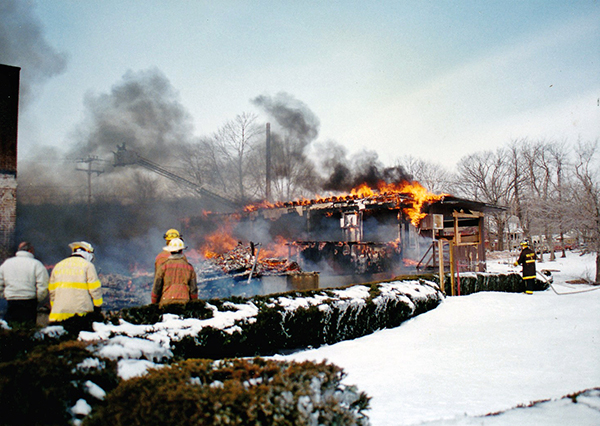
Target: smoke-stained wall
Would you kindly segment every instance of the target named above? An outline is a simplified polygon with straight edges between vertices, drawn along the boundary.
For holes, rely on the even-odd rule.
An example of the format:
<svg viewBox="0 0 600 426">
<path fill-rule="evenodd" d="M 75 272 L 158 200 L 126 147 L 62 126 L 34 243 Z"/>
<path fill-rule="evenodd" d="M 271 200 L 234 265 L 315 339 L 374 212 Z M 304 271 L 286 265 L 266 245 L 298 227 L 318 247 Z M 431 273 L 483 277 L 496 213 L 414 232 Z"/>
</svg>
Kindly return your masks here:
<svg viewBox="0 0 600 426">
<path fill-rule="evenodd" d="M 12 249 L 16 218 L 17 163 L 17 138 L 20 68 L 0 64 L 0 262 L 10 256 Z"/>
</svg>

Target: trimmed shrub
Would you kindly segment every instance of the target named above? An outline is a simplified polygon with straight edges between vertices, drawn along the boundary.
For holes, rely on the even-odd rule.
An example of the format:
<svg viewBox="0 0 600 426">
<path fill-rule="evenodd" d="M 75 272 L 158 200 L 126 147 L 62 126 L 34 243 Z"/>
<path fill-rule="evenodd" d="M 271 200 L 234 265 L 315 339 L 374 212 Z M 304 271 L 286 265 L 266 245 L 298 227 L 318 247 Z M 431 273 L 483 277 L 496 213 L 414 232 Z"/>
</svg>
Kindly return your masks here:
<svg viewBox="0 0 600 426">
<path fill-rule="evenodd" d="M 188 360 L 160 369 L 151 371 L 146 376 L 123 381 L 107 398 L 107 404 L 92 413 L 83 423 L 87 426 L 110 425 L 114 426 L 229 425 L 261 425 L 288 426 L 325 424 L 330 425 L 368 425 L 368 420 L 364 412 L 368 409 L 369 399 L 363 392 L 341 384 L 344 374 L 340 368 L 331 364 L 306 362 L 298 363 L 281 362 L 257 358 L 253 360 L 232 359 L 215 362 L 204 360 Z"/>
<path fill-rule="evenodd" d="M 119 312 L 110 316 L 109 320 L 114 323 L 118 323 L 119 319 L 122 319 L 133 324 L 151 324 L 160 321 L 163 314 L 174 314 L 184 318 L 190 318 L 207 319 L 213 317 L 213 311 L 207 307 L 207 302 L 203 300 L 196 300 L 185 304 L 172 304 L 159 307 L 158 304 L 151 304 L 142 306 L 123 309 Z M 221 300 L 213 300 L 210 302 L 216 305 L 222 304 Z"/>
<path fill-rule="evenodd" d="M 40 344 L 33 339 L 34 331 L 25 329 L 0 329 L 0 363 L 7 362 L 20 357 L 24 356 L 36 346 Z"/>
<path fill-rule="evenodd" d="M 75 418 L 70 410 L 79 399 L 85 399 L 90 406 L 100 406 L 104 402 L 88 394 L 85 382 L 90 381 L 107 392 L 117 386 L 116 364 L 106 360 L 100 360 L 88 351 L 83 342 L 70 341 L 55 345 L 38 347 L 21 359 L 0 364 L 0 422 L 4 425 L 66 425 Z"/>
<path fill-rule="evenodd" d="M 498 274 L 484 273 L 467 272 L 460 274 L 460 284 L 455 280 L 454 294 L 459 295 L 458 285 L 460 285 L 460 295 L 467 295 L 483 291 L 492 291 L 516 293 L 520 293 L 525 292 L 526 288 L 521 275 L 516 273 L 508 274 Z M 549 288 L 550 284 L 535 278 L 534 291 L 542 291 Z M 445 275 L 445 291 L 447 295 L 452 294 L 452 289 L 450 275 Z"/>
<path fill-rule="evenodd" d="M 263 356 L 310 347 L 317 347 L 363 336 L 380 329 L 395 327 L 415 315 L 434 308 L 441 302 L 443 295 L 433 283 L 428 284 L 421 279 L 418 283 L 413 280 L 409 291 L 389 290 L 384 294 L 382 290 L 398 283 L 391 282 L 352 286 L 368 288 L 368 296 L 363 299 L 346 300 L 338 294 L 345 289 L 295 292 L 269 296 L 259 296 L 246 300 L 237 298 L 237 302 L 251 303 L 259 309 L 256 316 L 236 322 L 235 331 L 203 327 L 198 334 L 171 341 L 171 348 L 176 359 L 200 358 L 219 359 L 236 357 Z M 280 296 L 291 302 L 299 298 L 304 300 L 319 297 L 318 302 L 288 310 L 279 300 Z M 419 287 L 430 290 L 419 295 Z"/>
</svg>

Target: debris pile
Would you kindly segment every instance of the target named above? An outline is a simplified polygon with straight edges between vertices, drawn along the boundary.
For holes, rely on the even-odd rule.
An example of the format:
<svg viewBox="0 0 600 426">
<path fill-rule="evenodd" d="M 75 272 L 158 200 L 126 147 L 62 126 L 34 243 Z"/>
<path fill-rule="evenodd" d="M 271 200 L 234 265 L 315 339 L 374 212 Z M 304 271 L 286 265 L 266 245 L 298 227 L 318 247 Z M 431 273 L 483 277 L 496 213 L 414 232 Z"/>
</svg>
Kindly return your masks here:
<svg viewBox="0 0 600 426">
<path fill-rule="evenodd" d="M 216 278 L 221 278 L 225 276 L 234 277 L 249 277 L 251 273 L 253 277 L 269 275 L 278 275 L 296 272 L 302 272 L 298 263 L 287 259 L 275 258 L 259 258 L 260 248 L 252 243 L 246 245 L 239 243 L 236 247 L 229 251 L 206 260 L 196 269 L 198 276 L 198 280 Z"/>
<path fill-rule="evenodd" d="M 152 286 L 152 276 L 138 276 L 134 277 L 113 273 L 104 274 L 100 272 L 99 277 L 103 290 L 103 310 L 108 312 L 119 310 L 126 307 L 139 306 L 150 303 L 150 297 Z"/>
</svg>

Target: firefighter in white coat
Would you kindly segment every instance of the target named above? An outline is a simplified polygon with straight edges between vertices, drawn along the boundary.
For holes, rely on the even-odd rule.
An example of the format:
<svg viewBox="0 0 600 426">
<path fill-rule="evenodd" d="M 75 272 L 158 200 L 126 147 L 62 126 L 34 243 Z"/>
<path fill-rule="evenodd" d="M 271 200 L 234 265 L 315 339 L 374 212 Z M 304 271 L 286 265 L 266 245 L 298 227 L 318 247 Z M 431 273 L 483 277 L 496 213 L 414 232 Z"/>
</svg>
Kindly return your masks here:
<svg viewBox="0 0 600 426">
<path fill-rule="evenodd" d="M 48 293 L 48 272 L 42 263 L 34 257 L 34 246 L 28 242 L 21 242 L 14 257 L 7 259 L 0 267 L 0 297 L 4 297 L 7 301 L 7 311 L 4 319 L 10 323 L 20 323 L 33 326 L 36 322 L 38 304 L 44 300 Z"/>
</svg>

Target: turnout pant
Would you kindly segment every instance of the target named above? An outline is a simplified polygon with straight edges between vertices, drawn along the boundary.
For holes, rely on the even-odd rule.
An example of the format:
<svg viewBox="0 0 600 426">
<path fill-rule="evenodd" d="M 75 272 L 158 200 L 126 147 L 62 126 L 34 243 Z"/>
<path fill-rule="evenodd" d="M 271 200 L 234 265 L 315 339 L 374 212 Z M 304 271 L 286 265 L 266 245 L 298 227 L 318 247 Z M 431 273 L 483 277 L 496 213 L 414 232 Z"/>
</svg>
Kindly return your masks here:
<svg viewBox="0 0 600 426">
<path fill-rule="evenodd" d="M 4 319 L 9 323 L 25 323 L 28 325 L 35 326 L 37 318 L 37 306 L 38 304 L 37 299 L 26 299 L 22 300 L 7 300 L 7 310 Z"/>
<path fill-rule="evenodd" d="M 535 278 L 532 278 L 528 279 L 524 279 L 524 282 L 526 287 L 526 291 L 534 291 L 534 286 Z"/>
</svg>

